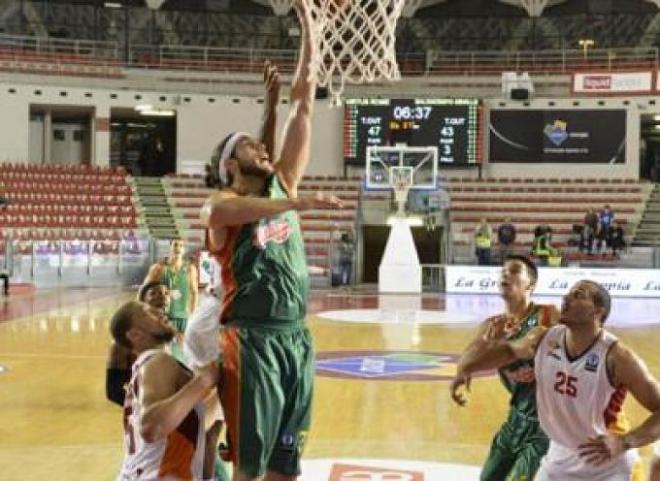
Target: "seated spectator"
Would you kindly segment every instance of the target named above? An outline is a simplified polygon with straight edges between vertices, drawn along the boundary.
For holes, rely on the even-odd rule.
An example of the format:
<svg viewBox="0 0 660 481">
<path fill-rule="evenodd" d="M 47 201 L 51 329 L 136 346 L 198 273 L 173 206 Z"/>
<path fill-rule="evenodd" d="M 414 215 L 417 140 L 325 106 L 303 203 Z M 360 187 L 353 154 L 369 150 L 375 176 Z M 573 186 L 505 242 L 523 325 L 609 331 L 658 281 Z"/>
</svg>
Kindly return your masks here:
<svg viewBox="0 0 660 481">
<path fill-rule="evenodd" d="M 597 244 L 596 249 L 597 253 L 600 253 L 603 242 L 607 246 L 609 245 L 610 233 L 614 220 L 614 213 L 607 203 L 599 214 L 599 228 L 597 237 Z"/>
<path fill-rule="evenodd" d="M 597 213 L 591 207 L 585 215 L 583 228 L 580 241 L 580 251 L 586 250 L 588 254 L 592 255 L 594 238 L 598 235 L 599 228 L 599 218 Z"/>
<path fill-rule="evenodd" d="M 610 234 L 610 245 L 612 252 L 613 256 L 618 256 L 618 251 L 625 250 L 627 246 L 625 239 L 625 233 L 621 223 L 621 221 L 617 221 L 614 228 L 611 229 Z"/>
<path fill-rule="evenodd" d="M 0 210 L 5 209 L 9 203 L 9 201 L 6 195 L 5 194 L 5 188 L 4 184 L 0 181 Z"/>
<path fill-rule="evenodd" d="M 478 265 L 490 265 L 490 261 L 492 241 L 492 230 L 485 218 L 481 218 L 481 222 L 475 231 L 474 239 L 476 248 L 475 250 L 478 261 Z"/>
<path fill-rule="evenodd" d="M 506 218 L 503 223 L 498 229 L 498 241 L 500 249 L 500 256 L 502 263 L 510 253 L 516 238 L 516 228 L 511 222 L 511 218 Z"/>
</svg>

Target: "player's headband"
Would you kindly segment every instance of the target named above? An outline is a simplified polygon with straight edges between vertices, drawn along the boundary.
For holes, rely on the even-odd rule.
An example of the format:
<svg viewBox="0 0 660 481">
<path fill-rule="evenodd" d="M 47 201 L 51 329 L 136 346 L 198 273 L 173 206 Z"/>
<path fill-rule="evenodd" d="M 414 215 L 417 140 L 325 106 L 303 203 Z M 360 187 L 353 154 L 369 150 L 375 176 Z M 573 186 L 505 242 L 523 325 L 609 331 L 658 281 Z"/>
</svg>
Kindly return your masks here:
<svg viewBox="0 0 660 481">
<path fill-rule="evenodd" d="M 224 185 L 227 185 L 228 181 L 227 161 L 233 156 L 235 147 L 242 138 L 251 136 L 250 134 L 243 132 L 235 132 L 230 134 L 221 142 L 219 150 L 220 154 L 218 161 L 218 170 L 219 176 Z"/>
</svg>

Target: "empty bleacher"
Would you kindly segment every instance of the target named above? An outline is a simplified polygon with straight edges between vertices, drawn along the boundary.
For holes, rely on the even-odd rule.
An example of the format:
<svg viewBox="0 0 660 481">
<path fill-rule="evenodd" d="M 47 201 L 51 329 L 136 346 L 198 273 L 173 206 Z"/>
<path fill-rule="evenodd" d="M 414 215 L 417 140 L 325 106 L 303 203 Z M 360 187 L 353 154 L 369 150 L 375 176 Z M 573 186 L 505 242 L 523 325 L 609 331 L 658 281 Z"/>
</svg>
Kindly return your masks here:
<svg viewBox="0 0 660 481">
<path fill-rule="evenodd" d="M 126 232 L 140 227 L 139 216 L 134 205 L 133 190 L 129 178 L 124 170 L 82 165 L 37 165 L 2 163 L 0 167 L 0 190 L 9 202 L 0 210 L 0 222 L 4 236 L 17 240 L 119 240 Z"/>
</svg>

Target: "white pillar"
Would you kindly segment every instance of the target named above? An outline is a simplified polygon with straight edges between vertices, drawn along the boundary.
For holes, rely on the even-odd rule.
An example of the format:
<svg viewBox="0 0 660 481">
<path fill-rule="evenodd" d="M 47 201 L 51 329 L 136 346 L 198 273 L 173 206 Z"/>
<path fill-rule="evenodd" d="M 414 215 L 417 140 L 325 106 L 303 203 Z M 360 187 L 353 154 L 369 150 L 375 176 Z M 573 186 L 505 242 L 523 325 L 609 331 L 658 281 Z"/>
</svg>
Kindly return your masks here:
<svg viewBox="0 0 660 481">
<path fill-rule="evenodd" d="M 96 106 L 95 117 L 92 123 L 93 131 L 93 139 L 92 143 L 93 155 L 92 164 L 106 167 L 110 165 L 110 108 L 103 106 Z"/>
<path fill-rule="evenodd" d="M 422 279 L 421 266 L 410 227 L 406 218 L 402 216 L 397 216 L 393 220 L 390 232 L 379 270 L 379 293 L 422 293 Z"/>
<path fill-rule="evenodd" d="M 47 109 L 44 115 L 44 119 L 43 128 L 44 132 L 43 143 L 43 160 L 44 164 L 52 164 L 52 142 L 53 136 L 52 119 L 52 115 L 50 109 Z"/>
</svg>

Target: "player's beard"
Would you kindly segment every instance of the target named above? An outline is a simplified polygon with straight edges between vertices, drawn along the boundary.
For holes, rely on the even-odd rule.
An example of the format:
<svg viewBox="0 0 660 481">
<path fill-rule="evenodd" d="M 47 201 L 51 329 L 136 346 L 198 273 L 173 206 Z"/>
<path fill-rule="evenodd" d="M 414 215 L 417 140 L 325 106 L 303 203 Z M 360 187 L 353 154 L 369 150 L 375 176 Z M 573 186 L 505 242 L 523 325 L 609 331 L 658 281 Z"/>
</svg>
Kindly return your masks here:
<svg viewBox="0 0 660 481">
<path fill-rule="evenodd" d="M 156 333 L 151 334 L 154 339 L 158 344 L 169 343 L 175 338 L 176 334 L 174 330 L 163 329 Z"/>
<path fill-rule="evenodd" d="M 249 163 L 239 163 L 239 169 L 241 173 L 244 177 L 252 177 L 267 178 L 272 172 L 267 167 L 261 166 L 252 161 Z"/>
</svg>

